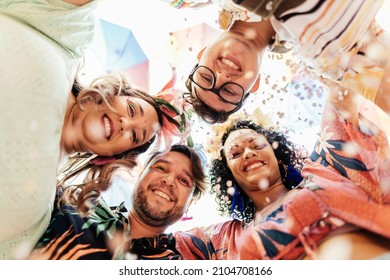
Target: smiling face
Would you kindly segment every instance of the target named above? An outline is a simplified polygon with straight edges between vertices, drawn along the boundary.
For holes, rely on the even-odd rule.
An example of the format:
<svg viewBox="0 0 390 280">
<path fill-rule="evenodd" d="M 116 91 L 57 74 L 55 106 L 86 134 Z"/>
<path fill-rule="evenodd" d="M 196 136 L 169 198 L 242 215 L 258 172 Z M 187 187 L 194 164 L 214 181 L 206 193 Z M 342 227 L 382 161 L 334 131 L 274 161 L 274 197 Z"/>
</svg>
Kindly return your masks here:
<svg viewBox="0 0 390 280">
<path fill-rule="evenodd" d="M 85 151 L 94 153 L 103 156 L 115 155 L 124 152 L 142 145 L 151 139 L 159 129 L 158 116 L 156 111 L 153 106 L 141 98 L 124 96 L 116 96 L 113 100 L 111 108 L 104 102 L 97 104 L 93 102 L 88 102 L 84 104 L 82 110 L 79 106 L 75 106 L 72 118 L 71 126 L 66 129 L 65 133 L 72 133 L 73 146 L 76 151 Z"/>
<path fill-rule="evenodd" d="M 245 93 L 249 93 L 257 78 L 260 69 L 259 66 L 259 60 L 261 56 L 251 40 L 242 35 L 231 32 L 224 32 L 209 46 L 205 50 L 198 64 L 210 68 L 214 73 L 216 77 L 215 87 L 218 88 L 225 83 L 232 82 L 239 84 L 243 88 Z M 218 111 L 228 112 L 236 108 L 236 106 L 222 101 L 218 96 L 207 90 L 204 90 L 197 86 L 193 85 L 199 99 L 207 105 Z"/>
<path fill-rule="evenodd" d="M 245 192 L 263 189 L 267 189 L 271 186 L 281 182 L 281 178 L 277 160 L 273 149 L 271 145 L 264 136 L 251 129 L 241 129 L 231 132 L 225 142 L 224 148 L 223 152 L 226 158 L 228 166 L 237 182 Z"/>
<path fill-rule="evenodd" d="M 194 177 L 192 171 L 192 164 L 190 159 L 185 155 L 179 152 L 172 151 L 158 157 L 150 166 L 148 170 L 136 188 L 133 193 L 133 201 L 132 206 L 136 214 L 147 224 L 151 226 L 166 226 L 172 224 L 181 218 L 187 209 L 190 203 L 194 189 Z"/>
</svg>

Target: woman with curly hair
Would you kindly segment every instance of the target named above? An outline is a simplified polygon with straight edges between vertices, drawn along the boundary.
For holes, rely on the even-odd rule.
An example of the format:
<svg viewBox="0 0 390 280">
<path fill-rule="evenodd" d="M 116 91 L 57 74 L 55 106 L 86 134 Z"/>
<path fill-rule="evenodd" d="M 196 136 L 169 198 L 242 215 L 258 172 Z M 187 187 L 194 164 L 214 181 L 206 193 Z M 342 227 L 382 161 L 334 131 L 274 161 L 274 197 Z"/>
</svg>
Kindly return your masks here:
<svg viewBox="0 0 390 280">
<path fill-rule="evenodd" d="M 389 253 L 390 223 L 387 217 L 390 213 L 390 193 L 388 189 L 390 176 L 389 162 L 390 152 L 386 133 L 370 120 L 369 112 L 374 112 L 368 107 L 364 109 L 357 106 L 361 99 L 357 94 L 328 80 L 323 80 L 329 90 L 329 96 L 324 109 L 319 137 L 310 156 L 304 163 L 301 174 L 304 179 L 300 186 L 279 197 L 265 208 L 261 210 L 253 227 L 243 235 L 238 245 L 238 253 L 242 259 L 363 259 L 381 258 Z M 241 164 L 241 172 L 252 168 L 251 162 Z M 229 164 L 237 181 L 240 173 Z M 347 247 L 341 248 L 337 245 L 341 241 Z M 375 109 L 373 103 L 365 103 Z"/>
<path fill-rule="evenodd" d="M 230 216 L 248 223 L 253 220 L 256 212 L 261 210 L 275 199 L 297 186 L 302 179 L 299 172 L 302 168 L 303 160 L 298 148 L 287 138 L 285 134 L 272 128 L 268 129 L 262 126 L 247 120 L 240 120 L 224 133 L 221 140 L 224 148 L 220 152 L 221 159 L 214 159 L 210 171 L 210 180 L 213 193 L 216 193 L 216 198 L 221 214 Z"/>
<path fill-rule="evenodd" d="M 389 164 L 390 152 L 386 134 L 370 121 L 367 112 L 372 112 L 369 107 L 359 109 L 357 105 L 360 97 L 331 82 L 326 82 L 329 90 L 328 100 L 323 112 L 320 136 L 310 157 L 303 160 L 293 144 L 280 132 L 266 129 L 247 120 L 229 122 L 226 127 L 216 126 L 218 133 L 210 140 L 213 146 L 208 152 L 216 152 L 209 174 L 220 212 L 231 215 L 232 219 L 209 227 L 195 228 L 181 235 L 176 235 L 176 248 L 188 259 L 368 259 L 381 258 L 390 251 L 389 241 L 390 235 L 389 206 L 390 198 L 389 185 L 390 173 Z M 340 248 L 337 244 L 341 240 L 349 248 Z"/>
</svg>

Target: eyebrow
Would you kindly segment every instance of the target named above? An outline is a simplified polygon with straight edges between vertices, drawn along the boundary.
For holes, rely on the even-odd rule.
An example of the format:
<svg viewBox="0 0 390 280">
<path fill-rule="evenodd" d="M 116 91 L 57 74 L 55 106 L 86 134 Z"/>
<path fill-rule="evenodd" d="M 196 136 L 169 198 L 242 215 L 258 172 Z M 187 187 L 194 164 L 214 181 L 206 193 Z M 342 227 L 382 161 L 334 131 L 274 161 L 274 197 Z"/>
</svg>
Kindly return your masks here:
<svg viewBox="0 0 390 280">
<path fill-rule="evenodd" d="M 139 110 L 142 117 L 144 117 L 144 112 L 143 107 L 137 102 L 133 102 L 136 103 L 138 106 Z M 146 137 L 146 129 L 144 128 L 142 132 L 142 139 L 140 139 L 140 143 L 144 142 L 144 141 Z"/>
<path fill-rule="evenodd" d="M 174 162 L 170 161 L 164 159 L 160 159 L 158 160 L 154 163 L 158 163 L 160 162 L 165 163 L 169 165 L 173 165 L 173 163 Z M 184 169 L 183 171 L 187 176 L 191 178 L 192 181 L 194 179 L 190 172 L 189 171 Z"/>
<path fill-rule="evenodd" d="M 138 105 L 140 112 L 141 116 L 144 116 L 144 111 L 142 107 L 139 103 L 136 104 Z"/>
<path fill-rule="evenodd" d="M 140 141 L 141 143 L 145 140 L 146 136 L 146 129 L 143 129 L 142 136 L 142 140 Z"/>
<path fill-rule="evenodd" d="M 229 152 L 233 149 L 239 147 L 239 145 L 235 142 L 234 144 L 230 146 L 228 150 Z M 253 138 L 245 139 L 241 142 L 243 142 L 247 141 L 249 144 L 253 142 L 254 142 L 254 138 L 252 137 Z"/>
</svg>

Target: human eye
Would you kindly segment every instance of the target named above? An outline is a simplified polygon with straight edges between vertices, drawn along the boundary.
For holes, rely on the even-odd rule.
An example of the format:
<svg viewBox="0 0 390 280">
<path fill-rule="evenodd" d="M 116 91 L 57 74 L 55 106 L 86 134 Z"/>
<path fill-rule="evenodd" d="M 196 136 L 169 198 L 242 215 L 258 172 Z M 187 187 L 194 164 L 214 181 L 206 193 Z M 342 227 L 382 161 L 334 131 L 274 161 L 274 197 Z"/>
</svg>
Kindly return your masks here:
<svg viewBox="0 0 390 280">
<path fill-rule="evenodd" d="M 225 95 L 229 95 L 233 96 L 238 95 L 228 87 L 226 85 L 222 90 Z"/>
<path fill-rule="evenodd" d="M 231 152 L 230 150 L 229 157 L 231 159 L 235 159 L 241 156 L 242 152 L 239 150 L 232 150 Z"/>
<path fill-rule="evenodd" d="M 237 87 L 236 85 L 232 84 L 226 84 L 222 89 L 222 90 L 225 95 L 236 96 L 241 95 L 240 91 Z"/>
<path fill-rule="evenodd" d="M 264 144 L 254 144 L 253 147 L 253 149 L 258 150 L 260 150 L 266 147 L 266 145 Z"/>
<path fill-rule="evenodd" d="M 128 103 L 129 109 L 129 113 L 132 118 L 134 118 L 134 117 L 136 113 L 135 107 L 133 103 L 130 101 Z"/>
<path fill-rule="evenodd" d="M 152 166 L 152 169 L 163 172 L 166 172 L 167 170 L 166 166 L 165 166 L 162 164 L 156 164 Z"/>
<path fill-rule="evenodd" d="M 184 177 L 180 177 L 179 180 L 180 184 L 188 188 L 192 187 L 191 186 L 191 184 L 190 180 Z"/>
<path fill-rule="evenodd" d="M 205 83 L 209 85 L 212 85 L 213 81 L 213 77 L 211 75 L 205 74 L 203 74 L 205 73 L 201 74 L 202 81 Z"/>
<path fill-rule="evenodd" d="M 132 134 L 133 143 L 138 144 L 139 144 L 140 141 L 139 140 L 137 136 L 137 134 L 135 130 L 134 131 L 133 129 Z"/>
</svg>

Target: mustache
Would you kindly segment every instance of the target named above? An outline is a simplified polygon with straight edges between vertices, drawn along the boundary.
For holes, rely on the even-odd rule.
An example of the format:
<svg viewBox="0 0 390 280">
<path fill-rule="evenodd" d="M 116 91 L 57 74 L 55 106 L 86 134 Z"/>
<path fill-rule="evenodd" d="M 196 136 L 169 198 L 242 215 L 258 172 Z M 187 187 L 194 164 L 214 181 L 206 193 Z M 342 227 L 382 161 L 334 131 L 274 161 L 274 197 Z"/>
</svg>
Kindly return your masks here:
<svg viewBox="0 0 390 280">
<path fill-rule="evenodd" d="M 157 191 L 155 190 L 161 191 L 168 194 L 170 197 L 172 201 L 177 201 L 178 198 L 177 197 L 176 193 L 174 192 L 174 188 L 169 186 L 166 184 L 162 182 L 157 182 L 159 183 L 153 183 L 148 185 L 147 189 L 150 191 Z"/>
</svg>

